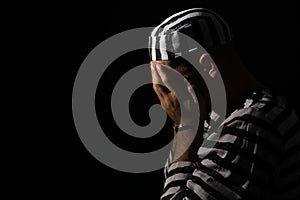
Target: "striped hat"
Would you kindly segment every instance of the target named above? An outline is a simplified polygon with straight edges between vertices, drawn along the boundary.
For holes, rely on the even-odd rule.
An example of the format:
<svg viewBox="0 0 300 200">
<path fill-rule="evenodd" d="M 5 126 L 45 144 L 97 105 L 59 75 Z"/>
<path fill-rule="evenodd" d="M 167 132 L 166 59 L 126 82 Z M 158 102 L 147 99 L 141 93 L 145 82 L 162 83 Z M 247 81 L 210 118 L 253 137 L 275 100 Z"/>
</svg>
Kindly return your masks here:
<svg viewBox="0 0 300 200">
<path fill-rule="evenodd" d="M 231 31 L 227 23 L 216 13 L 207 9 L 201 8 L 193 8 L 179 12 L 169 17 L 159 25 L 153 29 L 149 38 L 149 51 L 151 60 L 169 60 L 190 52 L 194 50 L 203 48 L 208 49 L 217 45 L 223 45 L 232 39 Z M 200 43 L 202 47 L 198 47 Z"/>
</svg>

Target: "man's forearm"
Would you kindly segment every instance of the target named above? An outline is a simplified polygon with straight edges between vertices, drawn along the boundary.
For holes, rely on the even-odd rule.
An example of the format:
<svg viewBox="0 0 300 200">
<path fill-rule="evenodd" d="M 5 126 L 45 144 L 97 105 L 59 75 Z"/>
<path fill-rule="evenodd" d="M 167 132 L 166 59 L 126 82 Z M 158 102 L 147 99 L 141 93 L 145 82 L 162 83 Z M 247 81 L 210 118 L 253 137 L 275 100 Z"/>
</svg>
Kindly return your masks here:
<svg viewBox="0 0 300 200">
<path fill-rule="evenodd" d="M 203 126 L 198 126 L 198 131 L 191 129 L 183 130 L 179 130 L 175 135 L 172 149 L 173 153 L 173 162 L 180 161 L 187 161 L 194 162 L 198 159 L 197 152 L 203 141 Z"/>
</svg>

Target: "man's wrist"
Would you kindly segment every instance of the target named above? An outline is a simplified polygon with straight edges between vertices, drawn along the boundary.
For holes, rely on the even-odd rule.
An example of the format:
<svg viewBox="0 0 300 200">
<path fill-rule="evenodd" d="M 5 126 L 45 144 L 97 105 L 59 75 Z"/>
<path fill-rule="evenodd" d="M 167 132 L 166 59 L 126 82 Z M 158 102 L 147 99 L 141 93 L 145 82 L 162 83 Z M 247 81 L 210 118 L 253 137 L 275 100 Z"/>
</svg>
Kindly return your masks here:
<svg viewBox="0 0 300 200">
<path fill-rule="evenodd" d="M 195 124 L 187 124 L 189 125 L 185 124 L 175 124 L 173 127 L 173 128 L 176 134 L 178 131 L 193 130 L 195 130 L 199 127 Z"/>
</svg>

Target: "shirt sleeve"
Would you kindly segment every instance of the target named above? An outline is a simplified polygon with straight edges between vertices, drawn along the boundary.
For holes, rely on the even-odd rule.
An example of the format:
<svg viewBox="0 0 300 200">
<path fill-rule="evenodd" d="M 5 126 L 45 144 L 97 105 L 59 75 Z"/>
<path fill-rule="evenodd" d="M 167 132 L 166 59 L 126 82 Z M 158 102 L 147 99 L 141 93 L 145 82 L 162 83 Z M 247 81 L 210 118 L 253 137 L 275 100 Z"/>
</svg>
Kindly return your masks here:
<svg viewBox="0 0 300 200">
<path fill-rule="evenodd" d="M 242 120 L 238 120 L 229 126 L 223 128 L 221 134 L 213 133 L 207 137 L 198 152 L 199 159 L 196 163 L 190 162 L 175 162 L 168 165 L 165 169 L 165 183 L 161 200 L 186 200 L 190 199 L 209 200 L 217 200 L 260 199 L 264 193 L 264 189 L 268 183 L 268 178 L 271 170 L 276 163 L 276 157 L 269 154 L 268 150 L 259 147 L 264 145 L 261 135 L 263 131 L 265 136 L 266 130 L 251 123 Z"/>
</svg>

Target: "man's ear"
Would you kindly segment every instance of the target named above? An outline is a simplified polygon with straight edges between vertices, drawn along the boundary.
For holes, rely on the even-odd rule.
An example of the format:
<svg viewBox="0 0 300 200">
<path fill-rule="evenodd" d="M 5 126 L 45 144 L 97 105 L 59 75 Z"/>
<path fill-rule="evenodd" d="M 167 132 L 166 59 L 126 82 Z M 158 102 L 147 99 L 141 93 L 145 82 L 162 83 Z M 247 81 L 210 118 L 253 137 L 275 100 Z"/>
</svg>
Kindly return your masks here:
<svg viewBox="0 0 300 200">
<path fill-rule="evenodd" d="M 204 70 L 209 70 L 209 75 L 213 78 L 215 77 L 217 70 L 216 72 L 216 67 L 211 57 L 208 53 L 205 53 L 201 55 L 199 59 L 199 63 L 204 67 Z"/>
</svg>

